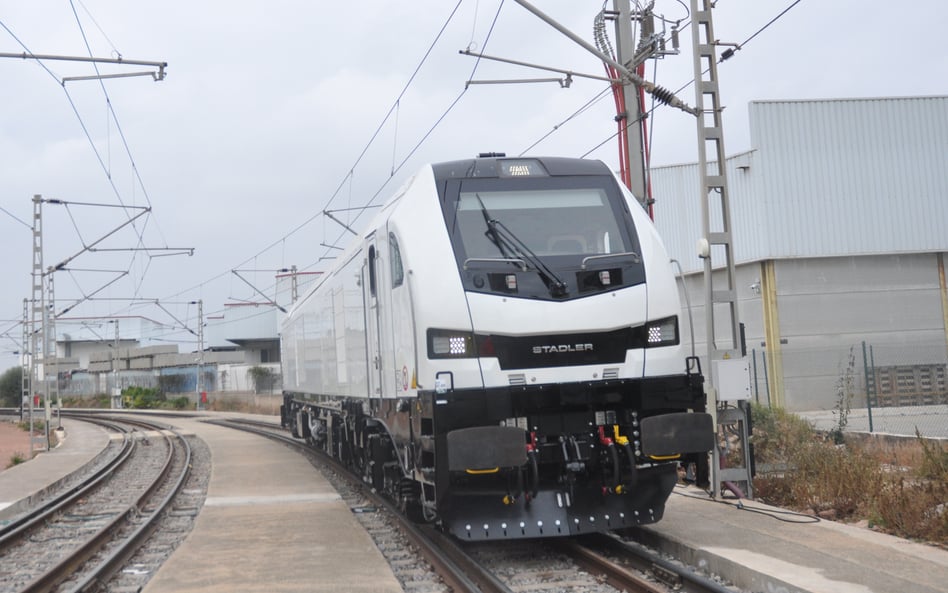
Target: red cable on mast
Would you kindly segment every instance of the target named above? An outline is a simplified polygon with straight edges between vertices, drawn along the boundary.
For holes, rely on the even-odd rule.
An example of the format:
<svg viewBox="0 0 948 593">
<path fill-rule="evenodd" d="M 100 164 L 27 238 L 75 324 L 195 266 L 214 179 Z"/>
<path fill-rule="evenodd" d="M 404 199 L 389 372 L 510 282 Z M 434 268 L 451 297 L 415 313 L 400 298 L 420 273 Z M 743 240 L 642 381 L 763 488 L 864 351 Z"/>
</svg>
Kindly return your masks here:
<svg viewBox="0 0 948 593">
<path fill-rule="evenodd" d="M 617 135 L 619 146 L 619 156 L 620 178 L 627 187 L 631 189 L 631 177 L 627 137 L 627 114 L 624 113 L 624 90 L 621 82 L 613 82 L 612 87 L 616 108 Z M 613 80 L 620 80 L 618 73 L 611 65 L 604 64 L 607 75 Z"/>
</svg>

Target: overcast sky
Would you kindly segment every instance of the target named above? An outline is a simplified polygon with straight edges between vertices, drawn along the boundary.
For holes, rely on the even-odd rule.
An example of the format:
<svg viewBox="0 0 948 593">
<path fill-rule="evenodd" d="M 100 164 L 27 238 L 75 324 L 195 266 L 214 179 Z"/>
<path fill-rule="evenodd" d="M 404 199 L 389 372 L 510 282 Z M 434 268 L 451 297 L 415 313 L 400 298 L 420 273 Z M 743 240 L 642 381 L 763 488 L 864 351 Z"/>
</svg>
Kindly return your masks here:
<svg viewBox="0 0 948 593">
<path fill-rule="evenodd" d="M 0 58 L 0 279 L 0 370 L 17 364 L 24 298 L 31 297 L 33 194 L 74 204 L 43 206 L 44 266 L 70 261 L 55 276 L 57 313 L 84 296 L 95 297 L 62 314 L 57 329 L 79 338 L 114 337 L 104 318 L 147 319 L 164 325 L 145 344 L 182 339 L 181 351 L 194 350 L 194 338 L 181 327 L 196 328 L 197 309 L 190 301 L 203 300 L 205 316 L 219 315 L 227 304 L 262 300 L 232 269 L 272 296 L 275 270 L 295 265 L 308 272 L 325 269 L 334 250 L 324 244 L 342 244 L 351 235 L 319 213 L 381 202 L 424 163 L 465 158 L 487 151 L 599 158 L 616 169 L 614 106 L 609 95 L 578 115 L 573 115 L 604 89 L 604 82 L 576 77 L 569 89 L 555 84 L 465 85 L 475 68 L 473 80 L 549 77 L 554 74 L 459 55 L 466 47 L 500 57 L 602 76 L 599 60 L 511 0 L 440 0 L 344 2 L 131 2 L 45 0 L 18 2 L 1 0 L 0 52 L 107 57 L 168 63 L 164 81 L 141 77 L 62 82 L 62 78 L 96 74 L 91 64 Z M 948 93 L 948 51 L 942 38 L 948 5 L 938 0 L 907 0 L 898 4 L 843 0 L 803 0 L 754 38 L 746 41 L 794 0 L 719 0 L 714 13 L 715 36 L 723 42 L 747 44 L 719 68 L 728 155 L 751 149 L 746 106 L 752 100 L 941 95 Z M 673 108 L 659 107 L 649 121 L 655 166 L 696 160 L 695 118 Z M 694 104 L 690 27 L 681 33 L 681 54 L 648 63 L 648 77 Z M 534 0 L 534 5 L 589 42 L 602 1 Z M 655 10 L 671 22 L 689 23 L 688 0 L 656 0 Z M 154 68 L 100 65 L 99 73 L 153 72 Z M 149 205 L 153 211 L 96 244 L 100 238 Z M 334 214 L 358 228 L 369 219 L 349 211 Z M 192 257 L 172 250 L 119 251 L 131 247 L 195 249 Z M 124 300 L 132 298 L 161 299 L 161 306 Z M 431 54 L 408 84 L 429 48 Z"/>
</svg>

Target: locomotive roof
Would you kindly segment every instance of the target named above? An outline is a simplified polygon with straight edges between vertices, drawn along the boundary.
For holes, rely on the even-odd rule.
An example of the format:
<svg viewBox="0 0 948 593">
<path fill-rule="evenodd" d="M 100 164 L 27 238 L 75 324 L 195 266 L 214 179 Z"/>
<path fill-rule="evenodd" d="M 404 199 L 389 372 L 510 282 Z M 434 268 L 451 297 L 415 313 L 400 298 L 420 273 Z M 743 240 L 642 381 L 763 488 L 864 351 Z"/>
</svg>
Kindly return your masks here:
<svg viewBox="0 0 948 593">
<path fill-rule="evenodd" d="M 481 157 L 476 158 L 432 164 L 435 178 L 441 180 L 456 178 L 495 178 L 500 177 L 499 169 L 501 161 L 539 161 L 550 176 L 598 175 L 611 174 L 608 168 L 602 161 L 576 158 L 553 157 Z"/>
</svg>

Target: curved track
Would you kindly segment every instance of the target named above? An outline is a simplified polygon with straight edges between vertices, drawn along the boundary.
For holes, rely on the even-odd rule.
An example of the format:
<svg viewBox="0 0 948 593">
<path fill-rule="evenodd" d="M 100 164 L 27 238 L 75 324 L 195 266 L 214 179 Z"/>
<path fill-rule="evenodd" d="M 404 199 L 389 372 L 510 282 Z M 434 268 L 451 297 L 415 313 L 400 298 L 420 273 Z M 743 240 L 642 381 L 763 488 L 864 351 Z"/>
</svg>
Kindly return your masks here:
<svg viewBox="0 0 948 593">
<path fill-rule="evenodd" d="M 123 434 L 123 444 L 118 453 L 101 470 L 92 472 L 83 482 L 13 521 L 0 532 L 0 563 L 5 567 L 0 583 L 4 590 L 27 592 L 90 590 L 106 579 L 135 550 L 151 531 L 156 520 L 184 483 L 190 467 L 190 445 L 182 436 L 155 423 L 124 418 L 105 421 L 78 414 L 69 414 L 107 427 Z"/>
<path fill-rule="evenodd" d="M 373 504 L 387 509 L 411 543 L 418 547 L 425 559 L 450 590 L 458 592 L 505 593 L 517 590 L 546 591 L 556 592 L 576 590 L 603 592 L 620 591 L 643 593 L 666 593 L 673 590 L 691 593 L 728 593 L 732 591 L 679 565 L 669 562 L 640 546 L 623 542 L 620 538 L 604 534 L 579 538 L 563 538 L 463 544 L 430 525 L 420 525 L 411 521 L 345 468 L 326 456 L 315 452 L 301 441 L 290 436 L 275 424 L 245 420 L 230 420 L 211 423 L 253 432 L 301 450 L 345 479 Z"/>
</svg>

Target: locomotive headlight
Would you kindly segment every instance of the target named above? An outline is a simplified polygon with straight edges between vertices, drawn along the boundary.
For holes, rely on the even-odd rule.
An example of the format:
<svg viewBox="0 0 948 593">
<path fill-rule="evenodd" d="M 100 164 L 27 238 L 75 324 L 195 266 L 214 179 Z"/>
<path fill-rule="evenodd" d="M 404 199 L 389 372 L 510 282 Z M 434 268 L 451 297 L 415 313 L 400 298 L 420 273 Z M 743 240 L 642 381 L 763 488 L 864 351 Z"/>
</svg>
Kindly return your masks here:
<svg viewBox="0 0 948 593">
<path fill-rule="evenodd" d="M 442 358 L 467 358 L 476 356 L 473 334 L 468 332 L 436 329 L 428 329 L 427 333 L 428 343 L 428 357 L 433 359 Z"/>
<path fill-rule="evenodd" d="M 646 324 L 645 329 L 646 347 L 653 347 L 674 345 L 679 343 L 678 327 L 678 320 L 677 316 L 673 316 L 666 318 L 650 322 Z"/>
</svg>

